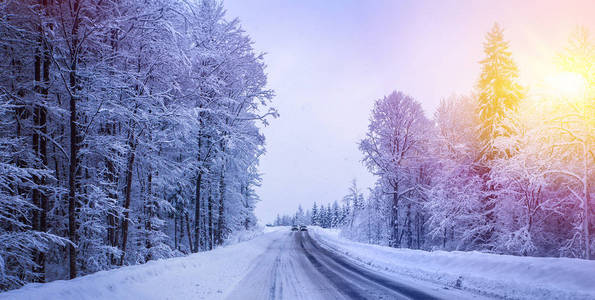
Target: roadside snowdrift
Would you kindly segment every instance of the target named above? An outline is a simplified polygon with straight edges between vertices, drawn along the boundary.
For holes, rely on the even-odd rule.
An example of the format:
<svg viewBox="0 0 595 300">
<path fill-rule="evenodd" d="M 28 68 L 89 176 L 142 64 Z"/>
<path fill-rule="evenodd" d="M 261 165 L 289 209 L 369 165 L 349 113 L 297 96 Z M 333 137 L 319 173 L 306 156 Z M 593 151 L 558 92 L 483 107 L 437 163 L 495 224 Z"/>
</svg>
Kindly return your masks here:
<svg viewBox="0 0 595 300">
<path fill-rule="evenodd" d="M 312 228 L 311 233 L 323 246 L 343 254 L 357 261 L 389 274 L 415 278 L 441 284 L 446 288 L 458 288 L 490 296 L 514 299 L 595 299 L 595 261 L 565 258 L 549 258 L 521 257 L 473 252 L 455 252 L 437 251 L 431 252 L 407 249 L 396 249 L 388 247 L 358 243 L 339 237 L 338 231 Z"/>
<path fill-rule="evenodd" d="M 99 272 L 67 281 L 61 280 L 43 284 L 28 284 L 21 289 L 0 293 L 0 300 L 48 300 L 52 299 L 69 300 L 98 299 L 221 299 L 248 273 L 257 257 L 265 252 L 269 244 L 283 232 L 259 235 L 253 232 L 246 232 L 233 239 L 239 241 L 252 237 L 252 241 L 219 248 L 209 252 L 203 252 L 182 257 L 149 262 L 145 264 L 125 267 L 113 270 Z"/>
</svg>

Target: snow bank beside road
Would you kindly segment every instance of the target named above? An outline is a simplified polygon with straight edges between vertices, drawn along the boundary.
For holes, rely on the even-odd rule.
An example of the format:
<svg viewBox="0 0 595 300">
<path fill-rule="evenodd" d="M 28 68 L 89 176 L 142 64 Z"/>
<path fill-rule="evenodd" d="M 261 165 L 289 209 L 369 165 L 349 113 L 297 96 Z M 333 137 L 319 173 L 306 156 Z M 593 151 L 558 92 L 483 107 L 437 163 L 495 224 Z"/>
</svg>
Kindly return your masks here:
<svg viewBox="0 0 595 300">
<path fill-rule="evenodd" d="M 182 257 L 149 262 L 145 264 L 125 267 L 113 270 L 99 272 L 67 281 L 62 280 L 43 284 L 28 284 L 21 289 L 0 293 L 0 300 L 40 300 L 51 299 L 70 300 L 99 299 L 222 299 L 249 272 L 258 256 L 266 252 L 268 246 L 285 232 L 280 231 L 259 235 L 249 242 L 239 243 L 225 247 L 218 248 L 209 252 L 203 252 Z"/>
<path fill-rule="evenodd" d="M 260 235 L 264 234 L 263 228 L 259 226 L 249 230 L 243 230 L 234 232 L 224 241 L 223 246 L 227 246 L 235 244 L 242 242 L 251 240 L 255 238 Z"/>
<path fill-rule="evenodd" d="M 458 288 L 481 293 L 485 295 L 514 299 L 595 299 L 595 261 L 566 258 L 544 258 L 489 254 L 485 253 L 456 251 L 452 252 L 440 251 L 429 252 L 420 250 L 400 249 L 354 242 L 340 237 L 336 231 L 313 228 L 309 231 L 323 246 L 347 256 L 357 261 L 394 276 L 405 276 L 442 284 L 448 288 Z"/>
</svg>

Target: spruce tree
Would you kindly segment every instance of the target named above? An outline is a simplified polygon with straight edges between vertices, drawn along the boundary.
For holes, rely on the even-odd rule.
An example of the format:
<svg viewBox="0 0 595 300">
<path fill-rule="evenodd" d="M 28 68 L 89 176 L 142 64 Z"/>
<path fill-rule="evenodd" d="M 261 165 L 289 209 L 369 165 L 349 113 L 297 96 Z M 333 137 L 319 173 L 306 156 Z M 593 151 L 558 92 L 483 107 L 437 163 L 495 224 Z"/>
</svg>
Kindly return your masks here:
<svg viewBox="0 0 595 300">
<path fill-rule="evenodd" d="M 335 228 L 339 226 L 340 216 L 339 207 L 337 201 L 334 201 L 332 208 L 331 225 L 331 227 Z"/>
<path fill-rule="evenodd" d="M 326 228 L 331 228 L 333 227 L 332 222 L 333 214 L 330 202 L 328 205 L 327 205 L 325 218 Z"/>
<path fill-rule="evenodd" d="M 319 225 L 319 216 L 318 207 L 315 201 L 312 208 L 311 220 L 311 224 L 316 226 Z"/>
<path fill-rule="evenodd" d="M 507 111 L 515 108 L 524 95 L 523 89 L 518 82 L 518 69 L 509 50 L 509 43 L 504 40 L 503 29 L 496 23 L 486 35 L 486 40 L 484 47 L 485 58 L 480 62 L 481 66 L 481 74 L 477 85 L 478 93 L 479 134 L 481 142 L 481 146 L 482 160 L 489 161 L 494 158 L 493 144 L 496 137 L 507 130 L 501 126 L 501 122 Z"/>
<path fill-rule="evenodd" d="M 477 225 L 483 230 L 474 239 L 479 243 L 491 248 L 495 224 L 495 217 L 493 212 L 495 205 L 495 188 L 490 182 L 490 173 L 492 161 L 498 157 L 493 145 L 496 138 L 503 135 L 507 135 L 511 132 L 501 124 L 507 113 L 515 109 L 524 95 L 523 89 L 518 82 L 518 69 L 509 50 L 509 42 L 504 40 L 503 30 L 496 22 L 489 33 L 487 33 L 484 48 L 485 57 L 481 62 L 481 74 L 477 85 L 478 95 L 478 102 L 477 106 L 479 123 L 478 130 L 480 145 L 479 167 L 478 172 L 483 179 L 483 184 L 482 188 L 484 195 L 482 202 L 483 222 Z"/>
</svg>

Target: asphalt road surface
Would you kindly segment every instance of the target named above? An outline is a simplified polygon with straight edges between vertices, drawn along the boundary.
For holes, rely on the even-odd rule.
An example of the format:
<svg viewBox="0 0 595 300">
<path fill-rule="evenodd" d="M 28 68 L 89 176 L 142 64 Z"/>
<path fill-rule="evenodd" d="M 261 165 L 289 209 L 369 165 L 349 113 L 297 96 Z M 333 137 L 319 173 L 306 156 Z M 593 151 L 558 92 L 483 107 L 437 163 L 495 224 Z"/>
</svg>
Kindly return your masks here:
<svg viewBox="0 0 595 300">
<path fill-rule="evenodd" d="M 323 247 L 309 235 L 307 231 L 300 232 L 287 232 L 272 242 L 268 250 L 256 260 L 253 268 L 248 274 L 229 295 L 229 299 L 429 299 L 450 298 L 454 295 L 445 297 L 437 296 L 435 292 L 430 293 L 412 285 L 401 283 L 380 273 L 356 264 L 339 254 L 330 251 Z"/>
</svg>

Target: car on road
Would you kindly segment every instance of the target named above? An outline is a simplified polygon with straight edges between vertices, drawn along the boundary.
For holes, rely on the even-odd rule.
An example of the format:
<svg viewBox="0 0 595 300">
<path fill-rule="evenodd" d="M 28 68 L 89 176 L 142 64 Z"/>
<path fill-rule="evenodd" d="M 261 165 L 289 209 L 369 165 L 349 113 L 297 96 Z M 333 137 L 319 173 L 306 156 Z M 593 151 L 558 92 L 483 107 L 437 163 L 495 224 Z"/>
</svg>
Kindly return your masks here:
<svg viewBox="0 0 595 300">
<path fill-rule="evenodd" d="M 307 231 L 307 226 L 305 225 L 301 225 L 300 227 L 300 231 Z"/>
<path fill-rule="evenodd" d="M 298 231 L 299 229 L 297 225 L 293 225 L 291 228 L 291 231 Z"/>
</svg>

